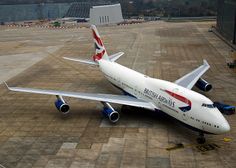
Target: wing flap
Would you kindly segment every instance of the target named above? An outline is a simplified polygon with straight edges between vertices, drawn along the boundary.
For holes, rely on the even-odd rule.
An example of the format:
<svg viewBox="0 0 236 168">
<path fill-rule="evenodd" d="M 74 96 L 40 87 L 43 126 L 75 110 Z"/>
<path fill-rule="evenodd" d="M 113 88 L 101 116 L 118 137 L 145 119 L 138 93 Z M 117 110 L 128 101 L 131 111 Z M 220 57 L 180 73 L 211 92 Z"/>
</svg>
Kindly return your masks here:
<svg viewBox="0 0 236 168">
<path fill-rule="evenodd" d="M 83 99 L 99 101 L 104 102 L 114 103 L 118 104 L 127 105 L 138 107 L 141 107 L 153 110 L 155 110 L 155 106 L 151 103 L 138 99 L 131 97 L 123 95 L 102 94 L 87 93 L 75 92 L 60 91 L 52 90 L 35 89 L 31 88 L 12 87 L 10 87 L 5 83 L 8 89 L 12 91 L 30 93 L 42 94 L 49 95 L 58 95 L 63 96 L 76 98 Z"/>
<path fill-rule="evenodd" d="M 175 81 L 175 83 L 183 87 L 190 89 L 192 89 L 192 88 L 203 74 L 210 68 L 210 66 L 206 60 L 203 60 L 203 65 L 200 66 L 191 72 L 185 75 L 179 79 Z"/>
</svg>

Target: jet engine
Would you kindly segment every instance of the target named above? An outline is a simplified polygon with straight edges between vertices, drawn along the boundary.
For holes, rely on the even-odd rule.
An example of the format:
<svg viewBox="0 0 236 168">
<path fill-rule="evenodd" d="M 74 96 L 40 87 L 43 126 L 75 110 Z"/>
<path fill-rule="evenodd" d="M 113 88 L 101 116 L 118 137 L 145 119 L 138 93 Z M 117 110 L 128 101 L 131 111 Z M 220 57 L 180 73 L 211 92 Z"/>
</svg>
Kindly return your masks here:
<svg viewBox="0 0 236 168">
<path fill-rule="evenodd" d="M 201 90 L 207 92 L 211 90 L 212 89 L 212 85 L 203 79 L 201 78 L 196 82 L 195 86 Z"/>
<path fill-rule="evenodd" d="M 102 113 L 105 117 L 109 119 L 112 123 L 116 123 L 119 119 L 120 118 L 120 114 L 112 108 L 112 107 L 109 103 L 103 102 L 102 102 L 104 106 Z"/>
<path fill-rule="evenodd" d="M 55 105 L 58 110 L 64 114 L 65 114 L 69 113 L 70 107 L 69 106 L 64 100 L 61 96 L 57 96 L 57 100 L 55 101 Z"/>
</svg>

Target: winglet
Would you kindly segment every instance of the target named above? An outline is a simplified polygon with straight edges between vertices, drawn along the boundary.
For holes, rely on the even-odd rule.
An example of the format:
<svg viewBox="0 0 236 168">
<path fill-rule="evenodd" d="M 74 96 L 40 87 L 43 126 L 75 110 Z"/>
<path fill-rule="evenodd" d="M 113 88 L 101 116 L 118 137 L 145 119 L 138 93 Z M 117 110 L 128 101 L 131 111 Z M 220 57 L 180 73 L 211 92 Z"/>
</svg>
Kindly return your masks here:
<svg viewBox="0 0 236 168">
<path fill-rule="evenodd" d="M 203 62 L 203 64 L 210 67 L 210 66 L 207 61 L 207 60 L 204 59 Z"/>
</svg>

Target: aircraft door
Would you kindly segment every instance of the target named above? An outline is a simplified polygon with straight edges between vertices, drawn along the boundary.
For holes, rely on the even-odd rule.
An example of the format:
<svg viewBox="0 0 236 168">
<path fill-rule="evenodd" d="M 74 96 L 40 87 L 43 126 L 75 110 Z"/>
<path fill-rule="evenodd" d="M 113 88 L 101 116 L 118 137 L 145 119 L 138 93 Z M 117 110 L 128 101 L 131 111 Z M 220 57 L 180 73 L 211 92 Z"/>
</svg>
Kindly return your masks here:
<svg viewBox="0 0 236 168">
<path fill-rule="evenodd" d="M 182 117 L 184 121 L 187 121 L 188 119 L 188 114 L 185 112 L 183 112 Z"/>
<path fill-rule="evenodd" d="M 118 77 L 116 82 L 118 87 L 122 88 L 121 81 L 119 77 Z"/>
<path fill-rule="evenodd" d="M 138 89 L 137 85 L 135 85 L 134 90 L 134 95 L 137 96 L 138 96 Z"/>
<path fill-rule="evenodd" d="M 204 126 L 202 124 L 202 130 L 205 130 Z"/>
</svg>

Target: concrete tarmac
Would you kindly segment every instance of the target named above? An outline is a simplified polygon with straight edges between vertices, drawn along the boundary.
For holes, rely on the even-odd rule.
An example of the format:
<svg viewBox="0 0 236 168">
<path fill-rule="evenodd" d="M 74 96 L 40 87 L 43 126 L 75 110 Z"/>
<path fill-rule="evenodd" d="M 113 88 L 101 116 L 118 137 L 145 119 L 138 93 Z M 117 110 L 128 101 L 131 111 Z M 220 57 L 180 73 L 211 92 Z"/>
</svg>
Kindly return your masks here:
<svg viewBox="0 0 236 168">
<path fill-rule="evenodd" d="M 55 96 L 40 95 L 11 92 L 7 90 L 4 84 L 0 84 L 0 167 L 13 168 L 25 168 L 29 167 L 40 168 L 71 168 L 84 167 L 88 168 L 99 167 L 103 168 L 122 167 L 146 168 L 180 167 L 204 167 L 236 167 L 236 115 L 225 116 L 231 126 L 231 131 L 222 135 L 206 135 L 207 143 L 199 146 L 196 142 L 198 133 L 188 129 L 175 120 L 167 116 L 145 110 L 123 108 L 120 120 L 117 124 L 110 124 L 101 114 L 102 104 L 99 102 L 82 100 L 70 98 L 65 98 L 71 108 L 70 114 L 66 116 L 61 115 L 54 106 Z M 126 53 L 116 62 L 152 77 L 174 81 L 202 64 L 202 60 L 206 59 L 212 68 L 203 76 L 206 80 L 213 84 L 213 90 L 208 93 L 203 93 L 195 88 L 193 89 L 205 95 L 214 101 L 219 101 L 236 106 L 236 71 L 227 67 L 226 62 L 230 60 L 229 53 L 231 49 L 217 37 L 207 30 L 216 22 L 187 22 L 175 23 L 159 21 L 132 25 L 101 27 L 97 27 L 109 54 L 122 51 Z M 6 80 L 10 86 L 28 87 L 94 93 L 102 93 L 121 94 L 121 92 L 112 86 L 104 77 L 97 67 L 92 67 L 63 59 L 64 56 L 78 58 L 90 58 L 94 53 L 94 48 L 91 30 L 86 28 L 74 29 L 52 29 L 31 27 L 27 28 L 11 28 L 3 26 L 0 29 L 0 81 Z M 121 106 L 113 105 L 120 112 Z"/>
</svg>

